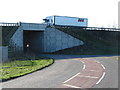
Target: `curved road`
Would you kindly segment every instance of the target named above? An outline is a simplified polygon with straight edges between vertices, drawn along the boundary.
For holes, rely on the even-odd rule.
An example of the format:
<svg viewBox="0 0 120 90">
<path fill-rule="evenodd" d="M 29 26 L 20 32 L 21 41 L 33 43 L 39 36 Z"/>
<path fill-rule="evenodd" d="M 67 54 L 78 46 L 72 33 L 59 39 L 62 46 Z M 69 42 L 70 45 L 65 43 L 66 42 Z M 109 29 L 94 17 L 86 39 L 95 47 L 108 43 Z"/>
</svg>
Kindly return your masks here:
<svg viewBox="0 0 120 90">
<path fill-rule="evenodd" d="M 93 86 L 93 88 L 118 88 L 118 63 L 117 56 L 89 56 L 71 55 L 44 55 L 55 59 L 55 63 L 49 67 L 46 68 L 42 70 L 29 74 L 25 76 L 21 77 L 11 80 L 7 81 L 2 83 L 2 87 L 5 88 L 53 88 L 58 87 L 63 84 L 63 82 L 67 80 L 72 77 L 78 73 L 82 71 L 83 67 L 84 64 L 78 59 L 73 59 L 76 58 L 81 58 L 93 60 L 99 61 L 101 63 L 105 66 L 105 72 L 106 72 L 105 76 L 101 82 L 97 85 Z"/>
<path fill-rule="evenodd" d="M 49 67 L 46 68 L 42 70 L 29 74 L 25 76 L 21 77 L 5 82 L 4 81 L 2 87 L 5 88 L 51 88 L 56 87 L 62 84 L 62 82 L 63 82 L 74 75 L 82 70 L 83 65 L 80 60 L 64 59 L 56 59 L 54 64 Z M 64 56 L 62 57 L 56 57 L 59 58 L 65 58 Z"/>
</svg>

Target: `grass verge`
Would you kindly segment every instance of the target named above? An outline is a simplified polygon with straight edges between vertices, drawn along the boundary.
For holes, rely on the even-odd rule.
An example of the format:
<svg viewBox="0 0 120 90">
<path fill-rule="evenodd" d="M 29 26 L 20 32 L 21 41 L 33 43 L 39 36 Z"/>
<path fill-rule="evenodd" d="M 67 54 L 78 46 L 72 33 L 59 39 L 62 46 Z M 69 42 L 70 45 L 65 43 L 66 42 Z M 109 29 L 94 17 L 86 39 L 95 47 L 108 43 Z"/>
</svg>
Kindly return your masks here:
<svg viewBox="0 0 120 90">
<path fill-rule="evenodd" d="M 120 56 L 118 56 L 118 60 L 120 60 Z"/>
<path fill-rule="evenodd" d="M 53 59 L 42 59 L 38 60 L 19 60 L 8 62 L 1 64 L 0 73 L 3 75 L 0 76 L 0 80 L 3 81 L 9 80 L 10 79 L 15 78 L 19 76 L 20 76 L 33 72 L 37 70 L 42 69 L 45 67 L 49 66 L 49 65 L 53 64 L 54 60 L 53 62 Z"/>
</svg>

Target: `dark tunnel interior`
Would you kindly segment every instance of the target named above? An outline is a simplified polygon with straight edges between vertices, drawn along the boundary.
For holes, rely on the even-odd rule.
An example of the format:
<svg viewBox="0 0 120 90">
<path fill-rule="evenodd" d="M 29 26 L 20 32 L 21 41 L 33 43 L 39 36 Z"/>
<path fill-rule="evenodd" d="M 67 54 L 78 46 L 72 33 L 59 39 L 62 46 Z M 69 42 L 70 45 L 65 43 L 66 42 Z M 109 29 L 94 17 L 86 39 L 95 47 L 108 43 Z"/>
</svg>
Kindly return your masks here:
<svg viewBox="0 0 120 90">
<path fill-rule="evenodd" d="M 23 33 L 23 39 L 24 51 L 25 53 L 29 52 L 30 53 L 42 53 L 43 51 L 43 47 L 44 49 L 43 45 L 44 46 L 43 43 L 44 36 L 42 35 L 44 35 L 43 32 L 44 31 L 29 31 L 31 30 L 27 31 L 29 30 L 24 30 Z"/>
</svg>

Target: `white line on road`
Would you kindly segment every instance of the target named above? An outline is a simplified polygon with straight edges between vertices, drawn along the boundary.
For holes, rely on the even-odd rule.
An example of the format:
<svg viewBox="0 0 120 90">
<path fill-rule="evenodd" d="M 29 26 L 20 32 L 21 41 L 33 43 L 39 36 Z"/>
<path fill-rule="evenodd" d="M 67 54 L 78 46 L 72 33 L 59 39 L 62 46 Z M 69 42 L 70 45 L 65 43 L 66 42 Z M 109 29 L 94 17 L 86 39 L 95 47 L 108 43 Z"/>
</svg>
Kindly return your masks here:
<svg viewBox="0 0 120 90">
<path fill-rule="evenodd" d="M 99 63 L 101 62 L 97 61 L 95 62 Z"/>
<path fill-rule="evenodd" d="M 105 75 L 105 71 L 102 76 L 98 81 L 96 84 L 99 84 L 104 77 Z"/>
<path fill-rule="evenodd" d="M 69 81 L 81 73 L 77 73 L 77 74 L 65 81 L 62 83 L 65 83 Z"/>
<path fill-rule="evenodd" d="M 103 67 L 104 71 L 105 69 L 105 68 L 103 64 L 100 65 Z"/>
<path fill-rule="evenodd" d="M 83 69 L 85 69 L 85 65 L 84 64 Z"/>
<path fill-rule="evenodd" d="M 87 71 L 99 72 L 100 71 L 94 70 L 84 70 Z"/>
<path fill-rule="evenodd" d="M 98 78 L 100 77 L 88 76 L 79 75 L 79 77 L 83 77 L 92 78 Z"/>
<path fill-rule="evenodd" d="M 81 62 L 84 64 L 84 62 L 82 60 Z"/>
<path fill-rule="evenodd" d="M 80 88 L 82 87 L 72 86 L 74 85 L 63 84 L 63 85 L 74 88 Z"/>
</svg>

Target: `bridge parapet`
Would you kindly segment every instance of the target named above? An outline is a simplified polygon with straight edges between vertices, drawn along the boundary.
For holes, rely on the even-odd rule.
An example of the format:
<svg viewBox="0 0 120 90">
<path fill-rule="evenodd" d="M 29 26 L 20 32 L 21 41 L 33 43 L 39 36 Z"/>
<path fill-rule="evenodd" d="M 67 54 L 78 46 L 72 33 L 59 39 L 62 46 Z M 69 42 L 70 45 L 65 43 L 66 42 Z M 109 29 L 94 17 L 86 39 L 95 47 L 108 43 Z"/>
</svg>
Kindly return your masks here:
<svg viewBox="0 0 120 90">
<path fill-rule="evenodd" d="M 35 30 L 44 31 L 47 25 L 45 24 L 33 23 L 21 23 L 21 26 L 23 30 Z"/>
<path fill-rule="evenodd" d="M 0 22 L 0 26 L 20 26 L 20 23 L 8 23 Z"/>
</svg>

